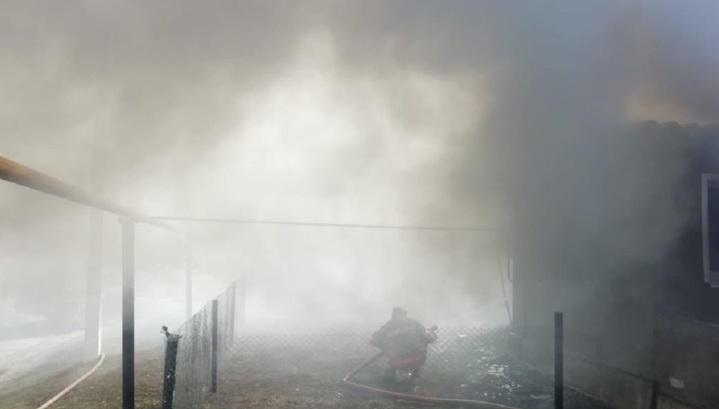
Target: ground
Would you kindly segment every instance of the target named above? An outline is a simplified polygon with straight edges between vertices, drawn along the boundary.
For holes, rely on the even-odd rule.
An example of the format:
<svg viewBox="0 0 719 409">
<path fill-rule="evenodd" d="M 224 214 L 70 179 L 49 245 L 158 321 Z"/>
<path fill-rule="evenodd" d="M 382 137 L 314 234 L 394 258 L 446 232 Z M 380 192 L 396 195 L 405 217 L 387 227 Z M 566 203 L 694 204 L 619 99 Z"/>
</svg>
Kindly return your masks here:
<svg viewBox="0 0 719 409">
<path fill-rule="evenodd" d="M 76 363 L 82 361 L 82 333 L 76 332 L 72 333 L 32 338 L 13 339 L 0 341 L 0 391 L 6 391 L 14 388 L 17 383 L 27 383 L 44 374 L 55 374 L 71 369 Z"/>
<path fill-rule="evenodd" d="M 107 357 L 102 365 L 96 372 L 50 407 L 53 409 L 118 409 L 121 404 L 121 365 L 120 355 L 114 354 Z M 10 392 L 0 392 L 0 409 L 35 409 L 76 380 L 94 366 L 94 363 L 76 364 L 71 368 L 34 377 L 31 382 L 23 382 Z M 164 351 L 159 348 L 138 353 L 136 367 L 136 395 L 137 409 L 159 409 L 163 374 L 163 357 Z"/>
<path fill-rule="evenodd" d="M 382 397 L 372 393 L 352 389 L 341 382 L 342 378 L 371 355 L 360 357 L 351 350 L 344 354 L 329 353 L 324 355 L 309 353 L 305 348 L 284 348 L 257 356 L 235 351 L 223 360 L 224 368 L 220 370 L 217 396 L 210 398 L 208 409 L 236 407 L 251 408 L 354 408 L 358 409 L 383 408 L 433 408 L 456 407 L 458 405 L 438 405 L 396 400 Z M 489 370 L 481 373 L 469 371 L 465 375 L 444 376 L 437 366 L 433 368 L 428 361 L 427 370 L 414 385 L 408 385 L 393 389 L 428 396 L 482 400 L 529 409 L 553 408 L 553 385 L 551 380 L 525 366 L 506 357 L 495 357 L 488 366 Z M 607 409 L 611 408 L 572 389 L 566 389 L 565 394 L 565 408 Z M 371 386 L 393 388 L 383 382 L 384 362 L 377 363 L 357 374 L 357 381 Z"/>
<path fill-rule="evenodd" d="M 208 378 L 201 373 L 205 369 L 189 370 L 190 363 L 206 361 L 188 348 L 179 350 L 175 409 L 264 408 L 342 408 L 363 409 L 452 407 L 400 401 L 352 389 L 342 383 L 342 378 L 355 367 L 373 355 L 375 351 L 366 344 L 365 336 L 331 336 L 321 335 L 281 335 L 250 337 L 240 337 L 219 356 L 218 393 L 208 392 Z M 443 342 L 433 346 L 420 378 L 411 390 L 417 394 L 455 398 L 479 399 L 527 409 L 553 408 L 552 381 L 493 348 L 501 338 L 483 333 L 445 333 Z M 120 355 L 109 355 L 99 370 L 53 406 L 57 409 L 118 409 L 121 401 L 121 376 Z M 9 394 L 0 394 L 0 407 L 10 409 L 34 409 L 89 369 L 91 363 L 54 373 L 49 373 L 24 384 Z M 164 347 L 139 352 L 136 362 L 136 400 L 138 409 L 160 409 L 161 403 L 164 357 Z M 608 407 L 569 388 L 565 393 L 565 408 L 604 409 Z M 385 364 L 379 361 L 357 374 L 356 381 L 380 387 Z"/>
<path fill-rule="evenodd" d="M 38 324 L 31 332 L 26 326 L 20 327 L 11 323 L 0 323 L 0 360 L 0 396 L 9 394 L 26 385 L 41 382 L 51 376 L 59 376 L 63 373 L 70 373 L 83 361 L 84 331 L 61 332 Z M 157 317 L 165 312 L 161 311 L 136 319 L 135 332 L 136 347 L 137 351 L 161 347 L 163 343 L 163 337 L 160 333 L 160 326 L 164 321 Z M 122 328 L 119 323 L 104 325 L 102 331 L 103 338 L 102 349 L 111 356 L 121 351 Z"/>
</svg>

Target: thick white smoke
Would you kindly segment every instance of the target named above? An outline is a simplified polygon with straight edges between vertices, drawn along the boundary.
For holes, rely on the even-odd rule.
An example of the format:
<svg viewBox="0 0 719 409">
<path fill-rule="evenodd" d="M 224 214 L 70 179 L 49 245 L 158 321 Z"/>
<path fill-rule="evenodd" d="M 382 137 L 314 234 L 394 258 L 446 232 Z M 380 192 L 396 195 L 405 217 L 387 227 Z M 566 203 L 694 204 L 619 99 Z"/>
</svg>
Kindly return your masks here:
<svg viewBox="0 0 719 409">
<path fill-rule="evenodd" d="M 716 7 L 704 2 L 679 10 L 669 2 L 484 2 L 460 1 L 335 2 L 90 2 L 60 5 L 53 2 L 4 2 L 0 7 L 1 100 L 0 127 L 2 154 L 150 213 L 384 224 L 448 224 L 485 226 L 536 237 L 551 252 L 563 247 L 562 232 L 582 230 L 572 253 L 580 255 L 596 241 L 624 246 L 629 258 L 645 260 L 672 238 L 678 224 L 673 207 L 663 208 L 669 224 L 657 227 L 656 240 L 633 247 L 635 233 L 611 229 L 642 210 L 643 204 L 609 200 L 632 188 L 633 184 L 614 185 L 611 196 L 592 188 L 633 170 L 619 167 L 617 123 L 661 115 L 660 119 L 712 120 L 714 103 L 712 69 L 717 60 L 711 45 Z M 203 244 L 209 265 L 226 256 L 231 267 L 283 280 L 282 296 L 295 291 L 304 316 L 321 309 L 321 320 L 333 322 L 364 314 L 372 320 L 396 302 L 410 303 L 428 317 L 440 304 L 446 307 L 437 320 L 501 302 L 494 259 L 500 246 L 495 238 L 298 230 L 188 227 Z M 42 252 L 45 265 L 57 265 L 70 254 L 81 267 L 85 237 L 77 232 L 86 215 L 76 207 L 9 185 L 1 185 L 2 247 L 22 260 Z M 255 294 L 257 308 L 282 317 L 290 308 L 276 308 L 276 295 Z M 612 209 L 597 219 L 571 209 Z M 494 321 L 504 312 L 493 310 L 474 319 Z M 646 185 L 647 200 L 666 187 Z M 108 268 L 117 266 L 118 254 L 108 249 Z M 140 248 L 138 257 L 150 260 L 155 249 Z M 668 181 L 681 174 L 681 164 L 672 164 Z M 22 274 L 14 266 L 2 276 Z M 173 255 L 171 244 L 161 254 Z"/>
</svg>

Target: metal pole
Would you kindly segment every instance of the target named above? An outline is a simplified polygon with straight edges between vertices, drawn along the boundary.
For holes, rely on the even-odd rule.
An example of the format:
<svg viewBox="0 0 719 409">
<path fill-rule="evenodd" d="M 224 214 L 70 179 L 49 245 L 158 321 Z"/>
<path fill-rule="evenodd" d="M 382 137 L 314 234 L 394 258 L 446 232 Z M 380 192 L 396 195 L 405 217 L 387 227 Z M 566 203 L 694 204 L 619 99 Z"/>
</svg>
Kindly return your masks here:
<svg viewBox="0 0 719 409">
<path fill-rule="evenodd" d="M 122 263 L 123 275 L 122 302 L 123 309 L 122 340 L 122 409 L 134 409 L 135 406 L 134 397 L 134 305 L 134 233 L 135 221 L 127 218 L 121 219 L 122 227 L 123 253 Z"/>
<path fill-rule="evenodd" d="M 109 202 L 94 197 L 88 193 L 73 186 L 56 179 L 1 156 L 0 157 L 0 178 L 7 181 L 68 200 L 87 205 L 94 208 L 104 210 L 125 217 L 130 217 L 137 221 L 174 231 L 178 231 L 174 227 L 162 222 L 138 213 L 131 209 L 119 206 Z"/>
<path fill-rule="evenodd" d="M 212 302 L 212 328 L 211 351 L 211 392 L 217 392 L 217 377 L 218 355 L 218 300 L 214 299 Z"/>
<path fill-rule="evenodd" d="M 162 409 L 172 409 L 173 404 L 176 379 L 176 370 L 178 347 L 180 336 L 175 334 L 168 333 L 166 326 L 164 329 L 166 336 L 166 348 L 164 374 L 163 390 Z"/>
<path fill-rule="evenodd" d="M 563 409 L 563 374 L 563 317 L 563 313 L 559 312 L 555 312 L 554 320 L 555 322 L 555 395 L 554 399 L 555 403 L 555 409 Z"/>
<path fill-rule="evenodd" d="M 237 280 L 233 282 L 231 290 L 230 307 L 229 331 L 229 339 L 228 346 L 232 346 L 234 342 L 235 334 L 236 307 L 237 289 L 238 284 Z"/>
<path fill-rule="evenodd" d="M 86 285 L 85 331 L 85 361 L 95 361 L 100 354 L 101 348 L 101 325 L 102 297 L 102 270 L 101 266 L 102 252 L 102 212 L 93 209 L 90 214 L 89 255 Z"/>
<path fill-rule="evenodd" d="M 238 323 L 240 327 L 244 327 L 245 323 L 246 300 L 247 296 L 247 276 L 244 272 L 241 278 L 240 295 L 238 318 L 239 318 Z"/>
<path fill-rule="evenodd" d="M 310 222 L 288 221 L 266 220 L 233 219 L 227 218 L 180 217 L 165 216 L 156 215 L 150 218 L 157 221 L 168 220 L 188 222 L 221 223 L 249 224 L 260 225 L 279 225 L 288 226 L 346 228 L 379 229 L 390 230 L 413 230 L 436 231 L 457 231 L 476 232 L 480 231 L 487 232 L 495 232 L 497 229 L 482 227 L 436 226 L 396 225 L 364 224 L 342 223 L 326 223 Z M 2 168 L 0 165 L 0 177 L 2 177 Z"/>
<path fill-rule="evenodd" d="M 192 295 L 193 297 L 192 290 L 192 248 L 188 239 L 187 246 L 186 274 L 186 317 L 189 321 L 193 315 L 192 311 Z"/>
</svg>

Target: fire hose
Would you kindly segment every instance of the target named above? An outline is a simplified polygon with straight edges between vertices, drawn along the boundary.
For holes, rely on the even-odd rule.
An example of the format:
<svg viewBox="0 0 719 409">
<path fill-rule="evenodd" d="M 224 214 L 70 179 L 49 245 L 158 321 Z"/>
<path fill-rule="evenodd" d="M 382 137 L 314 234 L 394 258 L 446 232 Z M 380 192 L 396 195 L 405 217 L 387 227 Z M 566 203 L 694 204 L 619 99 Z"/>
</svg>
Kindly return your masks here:
<svg viewBox="0 0 719 409">
<path fill-rule="evenodd" d="M 353 380 L 354 376 L 360 371 L 368 366 L 383 356 L 383 352 L 380 352 L 355 368 L 343 378 L 343 383 L 348 386 L 360 390 L 375 393 L 392 398 L 415 401 L 426 403 L 441 404 L 460 404 L 489 409 L 519 409 L 517 408 L 495 403 L 477 400 L 466 399 L 446 398 L 431 397 L 406 393 L 392 391 L 364 385 Z"/>
<path fill-rule="evenodd" d="M 105 354 L 101 353 L 97 363 L 86 373 L 66 388 L 57 394 L 38 408 L 39 409 L 45 409 L 49 407 L 73 389 L 79 384 L 95 372 L 103 363 L 105 358 Z"/>
</svg>

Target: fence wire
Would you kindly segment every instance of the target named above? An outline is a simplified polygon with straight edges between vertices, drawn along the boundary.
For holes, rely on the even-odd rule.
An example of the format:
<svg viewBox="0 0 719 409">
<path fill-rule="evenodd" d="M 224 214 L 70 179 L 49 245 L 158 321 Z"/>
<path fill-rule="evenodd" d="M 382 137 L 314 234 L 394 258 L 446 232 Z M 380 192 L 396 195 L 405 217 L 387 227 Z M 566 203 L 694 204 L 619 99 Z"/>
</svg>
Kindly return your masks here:
<svg viewBox="0 0 719 409">
<path fill-rule="evenodd" d="M 215 299 L 209 302 L 189 320 L 178 329 L 176 333 L 181 336 L 178 347 L 175 390 L 173 409 L 198 409 L 203 407 L 211 392 L 213 366 L 212 361 L 213 315 L 214 304 L 216 304 L 218 359 L 221 359 L 221 353 L 231 347 L 234 337 L 234 315 L 236 287 L 235 282 Z"/>
<path fill-rule="evenodd" d="M 235 299 L 237 291 L 237 283 L 235 282 L 228 287 L 224 292 L 217 297 L 218 309 L 218 347 L 220 352 L 230 349 L 234 340 L 236 301 Z"/>
<path fill-rule="evenodd" d="M 429 347 L 427 360 L 421 371 L 420 391 L 424 394 L 457 397 L 480 397 L 493 400 L 507 401 L 506 393 L 518 387 L 507 375 L 507 347 L 509 332 L 508 328 L 444 328 L 437 330 L 438 340 Z M 291 377 L 295 374 L 311 373 L 315 367 L 332 368 L 347 372 L 356 365 L 376 354 L 379 350 L 369 344 L 371 331 L 361 333 L 323 334 L 290 333 L 284 334 L 248 334 L 239 336 L 234 343 L 232 364 L 250 379 Z M 380 386 L 388 366 L 386 359 L 381 359 L 357 374 L 357 381 L 373 386 Z M 472 385 L 482 385 L 482 390 L 471 393 Z"/>
<path fill-rule="evenodd" d="M 340 381 L 348 372 L 377 353 L 378 349 L 370 345 L 371 331 L 353 333 L 295 333 L 241 334 L 236 338 L 234 346 L 223 362 L 222 382 L 227 387 L 221 391 L 224 407 L 240 404 L 248 408 L 313 407 L 364 407 L 357 401 L 364 401 L 373 408 L 377 404 L 371 395 L 352 392 L 340 387 Z M 553 383 L 551 379 L 512 357 L 508 349 L 510 333 L 509 328 L 442 328 L 437 331 L 439 339 L 429 346 L 426 362 L 417 381 L 412 384 L 399 385 L 386 381 L 387 359 L 380 359 L 357 374 L 354 380 L 365 385 L 429 396 L 481 400 L 530 409 L 544 409 L 553 407 Z M 578 392 L 569 390 L 565 392 L 566 407 L 581 407 L 587 409 L 608 409 L 605 405 Z"/>
<path fill-rule="evenodd" d="M 173 407 L 177 409 L 200 409 L 243 406 L 248 408 L 313 407 L 355 407 L 358 400 L 372 404 L 371 396 L 349 392 L 339 386 L 345 374 L 377 353 L 378 349 L 370 345 L 371 331 L 336 333 L 300 333 L 289 330 L 285 332 L 259 333 L 235 328 L 235 302 L 236 288 L 234 284 L 196 314 L 179 329 L 180 340 L 177 361 L 176 384 Z M 426 362 L 417 381 L 411 384 L 411 393 L 428 396 L 481 400 L 530 409 L 546 409 L 553 405 L 553 383 L 551 379 L 512 357 L 508 350 L 510 331 L 504 328 L 439 328 L 438 340 L 429 347 Z M 386 375 L 389 364 L 384 357 L 356 374 L 356 381 L 371 386 L 402 391 L 403 386 L 388 382 Z M 606 409 L 605 405 L 576 391 L 567 390 L 564 401 L 571 407 Z M 216 395 L 212 391 L 213 314 L 215 318 L 218 367 Z"/>
<path fill-rule="evenodd" d="M 370 345 L 371 331 L 354 333 L 294 333 L 248 334 L 238 336 L 233 351 L 243 363 L 250 368 L 267 362 L 267 358 L 276 357 L 290 353 L 297 358 L 324 360 L 339 358 L 348 359 L 366 359 L 379 351 Z M 482 364 L 506 353 L 509 332 L 506 328 L 487 329 L 483 328 L 447 328 L 436 331 L 439 337 L 436 343 L 430 345 L 427 361 L 422 372 L 444 375 L 465 373 L 468 368 L 480 368 Z"/>
</svg>

